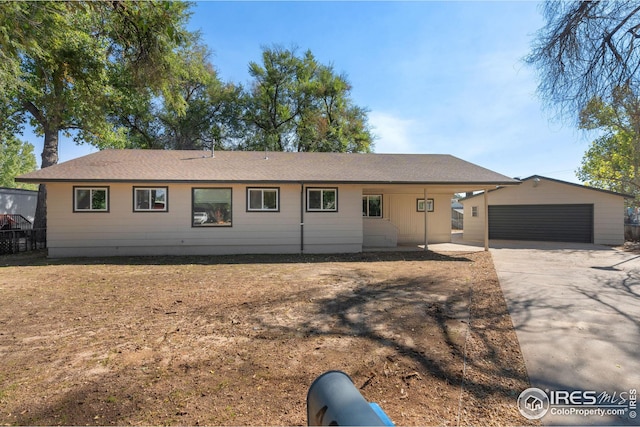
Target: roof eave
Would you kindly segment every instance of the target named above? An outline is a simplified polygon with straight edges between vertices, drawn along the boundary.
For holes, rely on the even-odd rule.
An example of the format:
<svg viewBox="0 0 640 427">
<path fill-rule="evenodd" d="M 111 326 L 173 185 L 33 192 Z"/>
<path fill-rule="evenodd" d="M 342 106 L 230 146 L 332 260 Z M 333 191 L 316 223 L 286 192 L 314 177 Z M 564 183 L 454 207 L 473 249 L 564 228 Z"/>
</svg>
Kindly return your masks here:
<svg viewBox="0 0 640 427">
<path fill-rule="evenodd" d="M 533 175 L 523 179 L 518 183 L 521 183 L 535 178 L 544 179 L 549 181 L 572 186 L 579 188 L 600 192 L 616 196 L 622 197 L 629 200 L 634 200 L 637 198 L 633 195 L 625 194 L 612 191 L 583 185 L 552 178 L 545 177 L 540 175 Z M 466 201 L 471 199 L 483 195 L 481 194 L 477 194 L 467 197 L 459 199 L 459 201 Z M 498 191 L 505 186 L 501 185 L 498 187 L 489 191 Z"/>
<path fill-rule="evenodd" d="M 333 180 L 311 179 L 271 180 L 248 179 L 228 180 L 173 180 L 151 179 L 117 179 L 75 178 L 71 179 L 67 178 L 40 178 L 16 177 L 15 182 L 32 183 L 76 183 L 80 182 L 95 183 L 138 183 L 142 182 L 183 184 L 188 183 L 197 184 L 234 183 L 314 183 L 337 184 L 389 185 L 423 185 L 427 186 L 436 185 L 443 185 L 485 187 L 515 185 L 521 184 L 519 181 L 462 181 L 458 182 L 454 181 L 394 181 L 372 180 Z"/>
<path fill-rule="evenodd" d="M 626 199 L 633 199 L 637 198 L 633 195 L 627 194 L 599 188 L 595 187 L 592 187 L 576 183 L 569 182 L 553 178 L 546 177 L 541 175 L 533 175 L 523 179 L 522 182 L 529 180 L 537 178 L 544 179 L 549 181 L 558 183 L 571 185 L 580 188 L 597 191 L 610 194 L 612 195 L 624 197 Z"/>
</svg>

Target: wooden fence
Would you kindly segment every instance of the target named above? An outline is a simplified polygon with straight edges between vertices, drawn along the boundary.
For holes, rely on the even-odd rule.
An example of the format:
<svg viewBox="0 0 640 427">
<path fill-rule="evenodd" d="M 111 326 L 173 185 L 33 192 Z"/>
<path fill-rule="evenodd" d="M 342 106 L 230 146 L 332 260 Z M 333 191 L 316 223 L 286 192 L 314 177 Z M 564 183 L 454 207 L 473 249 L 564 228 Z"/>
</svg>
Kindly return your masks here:
<svg viewBox="0 0 640 427">
<path fill-rule="evenodd" d="M 640 241 L 640 225 L 632 224 L 625 224 L 624 227 L 625 240 L 628 241 Z"/>
<path fill-rule="evenodd" d="M 26 229 L 22 230 L 0 230 L 0 255 L 10 254 L 46 248 L 46 229 Z"/>
</svg>

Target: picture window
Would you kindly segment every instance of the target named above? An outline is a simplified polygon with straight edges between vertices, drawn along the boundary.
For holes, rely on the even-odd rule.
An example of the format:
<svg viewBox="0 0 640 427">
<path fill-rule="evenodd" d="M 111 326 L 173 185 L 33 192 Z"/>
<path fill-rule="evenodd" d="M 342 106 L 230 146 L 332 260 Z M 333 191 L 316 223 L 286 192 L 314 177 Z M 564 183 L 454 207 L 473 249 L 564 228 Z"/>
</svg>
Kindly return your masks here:
<svg viewBox="0 0 640 427">
<path fill-rule="evenodd" d="M 217 227 L 232 226 L 232 188 L 192 188 L 192 227 Z"/>
</svg>

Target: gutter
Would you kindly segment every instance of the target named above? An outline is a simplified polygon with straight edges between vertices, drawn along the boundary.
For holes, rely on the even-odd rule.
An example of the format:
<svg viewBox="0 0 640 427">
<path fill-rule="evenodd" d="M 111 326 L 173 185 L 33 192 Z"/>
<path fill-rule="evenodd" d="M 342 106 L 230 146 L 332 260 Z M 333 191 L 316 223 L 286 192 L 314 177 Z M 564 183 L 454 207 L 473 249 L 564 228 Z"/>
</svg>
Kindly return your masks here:
<svg viewBox="0 0 640 427">
<path fill-rule="evenodd" d="M 301 181 L 300 184 L 300 254 L 304 253 L 304 181 Z"/>
<path fill-rule="evenodd" d="M 453 186 L 470 186 L 486 188 L 486 186 L 496 186 L 519 185 L 521 181 L 482 181 L 478 182 L 470 181 L 463 181 L 459 182 L 451 181 L 436 181 L 422 182 L 406 181 L 338 180 L 307 180 L 303 181 L 294 179 L 273 180 L 231 179 L 210 180 L 204 179 L 200 180 L 186 179 L 151 179 L 129 178 L 43 178 L 16 177 L 15 182 L 34 183 L 49 183 L 47 182 L 68 183 L 78 182 L 87 183 L 102 183 L 106 182 L 123 183 L 139 183 L 194 184 L 227 184 L 231 183 L 244 184 L 275 184 L 279 183 L 292 184 L 298 183 L 315 184 L 340 185 L 344 184 L 367 185 L 411 185 L 423 187 L 428 186 L 446 185 Z"/>
</svg>

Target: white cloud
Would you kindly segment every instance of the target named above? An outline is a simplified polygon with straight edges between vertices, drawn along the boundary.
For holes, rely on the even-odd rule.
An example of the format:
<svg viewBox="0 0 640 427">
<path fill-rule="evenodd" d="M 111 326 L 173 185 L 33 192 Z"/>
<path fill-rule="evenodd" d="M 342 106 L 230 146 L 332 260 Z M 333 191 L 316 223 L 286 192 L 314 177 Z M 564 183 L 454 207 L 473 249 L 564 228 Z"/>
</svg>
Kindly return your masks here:
<svg viewBox="0 0 640 427">
<path fill-rule="evenodd" d="M 414 153 L 416 148 L 412 135 L 415 129 L 416 124 L 414 120 L 397 117 L 389 113 L 378 111 L 371 111 L 368 116 L 371 125 L 373 129 L 373 133 L 376 137 L 375 141 L 374 151 L 378 153 Z"/>
</svg>

